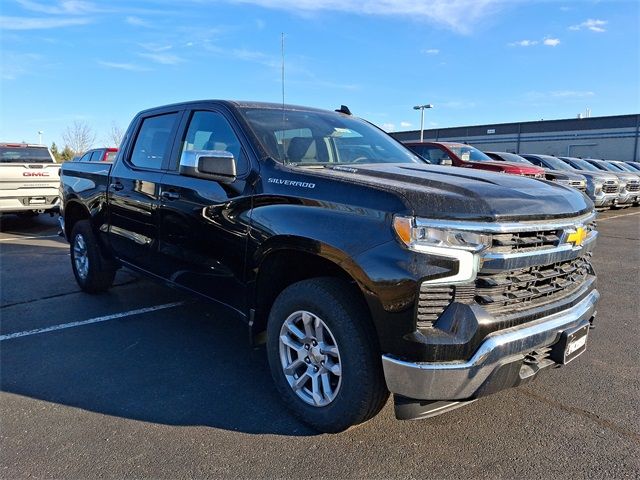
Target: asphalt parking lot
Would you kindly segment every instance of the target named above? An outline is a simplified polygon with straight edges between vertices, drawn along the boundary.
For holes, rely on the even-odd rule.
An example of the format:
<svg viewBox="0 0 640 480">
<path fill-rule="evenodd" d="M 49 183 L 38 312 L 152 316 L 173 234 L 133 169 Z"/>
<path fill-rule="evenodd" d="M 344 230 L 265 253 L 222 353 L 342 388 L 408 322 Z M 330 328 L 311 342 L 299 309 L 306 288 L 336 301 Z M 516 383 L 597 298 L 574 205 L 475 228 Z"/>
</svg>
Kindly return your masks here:
<svg viewBox="0 0 640 480">
<path fill-rule="evenodd" d="M 283 409 L 271 382 L 263 349 L 248 346 L 246 328 L 214 312 L 209 305 L 170 289 L 119 271 L 116 286 L 107 295 L 91 296 L 79 292 L 69 266 L 68 245 L 57 234 L 57 220 L 44 216 L 29 220 L 7 215 L 0 220 L 0 474 L 3 478 L 30 477 L 83 478 L 143 477 L 148 478 L 219 477 L 404 478 L 620 478 L 640 476 L 640 296 L 640 208 L 601 213 L 598 223 L 600 236 L 594 259 L 602 295 L 596 327 L 590 334 L 588 351 L 576 362 L 542 376 L 531 384 L 488 397 L 463 408 L 426 421 L 402 422 L 394 419 L 392 402 L 371 422 L 337 435 L 317 435 Z"/>
</svg>

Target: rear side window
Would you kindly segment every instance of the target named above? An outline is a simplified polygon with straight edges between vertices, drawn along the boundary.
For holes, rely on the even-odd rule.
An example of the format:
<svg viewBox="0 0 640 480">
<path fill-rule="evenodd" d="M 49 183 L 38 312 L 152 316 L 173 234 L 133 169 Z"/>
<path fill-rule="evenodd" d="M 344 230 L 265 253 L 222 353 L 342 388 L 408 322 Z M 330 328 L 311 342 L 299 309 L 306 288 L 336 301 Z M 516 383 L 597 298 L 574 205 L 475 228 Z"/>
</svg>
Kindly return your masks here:
<svg viewBox="0 0 640 480">
<path fill-rule="evenodd" d="M 54 161 L 46 147 L 24 147 L 18 146 L 14 147 L 10 146 L 0 146 L 0 163 L 54 163 Z"/>
<path fill-rule="evenodd" d="M 132 164 L 138 167 L 152 169 L 161 169 L 164 159 L 168 156 L 172 140 L 171 134 L 179 118 L 178 113 L 170 113 L 144 119 L 134 145 L 130 160 Z"/>
<path fill-rule="evenodd" d="M 97 150 L 93 152 L 91 156 L 90 161 L 95 162 L 100 162 L 102 158 L 103 150 Z"/>
<path fill-rule="evenodd" d="M 88 162 L 91 160 L 92 152 L 88 152 L 84 154 L 78 161 L 83 162 Z"/>
</svg>

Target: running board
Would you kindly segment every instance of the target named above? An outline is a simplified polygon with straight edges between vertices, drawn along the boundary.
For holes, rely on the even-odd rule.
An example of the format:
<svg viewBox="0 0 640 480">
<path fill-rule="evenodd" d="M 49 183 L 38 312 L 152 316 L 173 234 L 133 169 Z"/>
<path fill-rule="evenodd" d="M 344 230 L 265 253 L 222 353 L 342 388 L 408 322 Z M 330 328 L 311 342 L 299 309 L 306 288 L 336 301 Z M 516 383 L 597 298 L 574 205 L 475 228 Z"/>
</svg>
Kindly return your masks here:
<svg viewBox="0 0 640 480">
<path fill-rule="evenodd" d="M 448 412 L 475 402 L 477 400 L 457 401 L 442 401 L 418 400 L 405 397 L 398 395 L 394 395 L 394 405 L 395 415 L 398 420 L 418 420 L 430 418 Z"/>
</svg>

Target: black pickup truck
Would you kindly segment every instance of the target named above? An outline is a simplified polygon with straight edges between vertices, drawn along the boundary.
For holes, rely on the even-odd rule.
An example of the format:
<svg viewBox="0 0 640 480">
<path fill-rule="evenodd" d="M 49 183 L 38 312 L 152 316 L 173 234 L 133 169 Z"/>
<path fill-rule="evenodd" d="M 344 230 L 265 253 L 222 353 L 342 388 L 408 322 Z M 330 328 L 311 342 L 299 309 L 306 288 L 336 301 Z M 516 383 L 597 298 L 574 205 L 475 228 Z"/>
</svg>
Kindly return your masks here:
<svg viewBox="0 0 640 480">
<path fill-rule="evenodd" d="M 117 268 L 126 267 L 204 297 L 247 324 L 254 342 L 264 342 L 274 382 L 285 403 L 302 419 L 320 431 L 337 432 L 375 416 L 393 392 L 397 418 L 423 418 L 444 412 L 494 392 L 529 381 L 545 368 L 565 364 L 584 352 L 599 296 L 590 257 L 597 236 L 593 203 L 579 191 L 541 180 L 428 164 L 370 123 L 351 116 L 346 108 L 331 112 L 298 106 L 212 100 L 171 105 L 140 112 L 130 125 L 114 163 L 66 163 L 61 170 L 62 227 L 71 247 L 71 265 L 81 289 L 94 294 L 110 288 Z"/>
</svg>

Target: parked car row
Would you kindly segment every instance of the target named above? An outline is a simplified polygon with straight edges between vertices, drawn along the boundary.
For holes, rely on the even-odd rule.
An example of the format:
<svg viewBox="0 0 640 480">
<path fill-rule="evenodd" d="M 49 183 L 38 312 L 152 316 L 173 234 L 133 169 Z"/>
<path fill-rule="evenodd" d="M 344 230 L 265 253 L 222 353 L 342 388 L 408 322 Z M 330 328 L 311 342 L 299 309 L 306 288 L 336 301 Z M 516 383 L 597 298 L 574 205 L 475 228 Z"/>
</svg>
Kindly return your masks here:
<svg viewBox="0 0 640 480">
<path fill-rule="evenodd" d="M 583 159 L 572 157 L 558 157 L 540 154 L 518 154 L 507 152 L 483 152 L 470 145 L 451 142 L 405 142 L 406 146 L 429 163 L 492 171 L 544 179 L 577 189 L 588 195 L 597 208 L 621 208 L 640 205 L 640 164 L 635 166 L 633 162 L 608 161 L 593 159 Z"/>
</svg>

